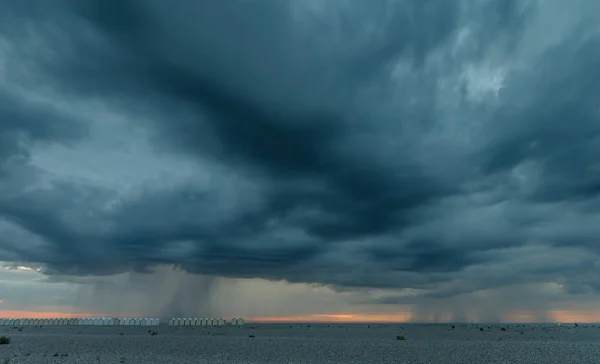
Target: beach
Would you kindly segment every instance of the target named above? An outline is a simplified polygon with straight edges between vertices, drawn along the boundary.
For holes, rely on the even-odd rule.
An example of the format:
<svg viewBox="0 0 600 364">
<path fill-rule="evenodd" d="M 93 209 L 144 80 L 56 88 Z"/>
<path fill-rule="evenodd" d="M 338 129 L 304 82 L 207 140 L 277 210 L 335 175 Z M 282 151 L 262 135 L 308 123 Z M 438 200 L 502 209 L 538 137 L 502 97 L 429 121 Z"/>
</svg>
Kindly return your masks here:
<svg viewBox="0 0 600 364">
<path fill-rule="evenodd" d="M 572 325 L 512 325 L 456 324 L 454 329 L 448 324 L 361 325 L 317 324 L 248 324 L 243 327 L 176 327 L 163 325 L 152 327 L 48 327 L 0 328 L 0 336 L 11 336 L 11 343 L 0 347 L 0 360 L 4 363 L 133 363 L 208 363 L 213 364 L 270 363 L 274 364 L 327 363 L 368 364 L 391 363 L 578 363 L 600 363 L 600 325 L 583 325 L 576 327 Z"/>
</svg>

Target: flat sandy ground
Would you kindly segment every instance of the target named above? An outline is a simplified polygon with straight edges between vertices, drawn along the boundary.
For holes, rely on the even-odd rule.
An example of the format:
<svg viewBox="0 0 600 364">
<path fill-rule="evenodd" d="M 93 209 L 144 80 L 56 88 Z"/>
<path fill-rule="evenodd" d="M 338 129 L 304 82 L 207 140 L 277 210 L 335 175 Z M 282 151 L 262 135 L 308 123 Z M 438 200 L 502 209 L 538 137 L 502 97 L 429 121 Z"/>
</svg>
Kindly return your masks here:
<svg viewBox="0 0 600 364">
<path fill-rule="evenodd" d="M 163 363 L 183 364 L 192 363 L 270 363 L 275 364 L 308 363 L 372 364 L 387 363 L 475 363 L 479 364 L 508 363 L 571 363 L 575 364 L 600 363 L 600 325 L 573 326 L 519 325 L 457 325 L 454 331 L 450 325 L 319 325 L 248 324 L 242 328 L 225 327 L 219 328 L 157 326 L 149 328 L 135 327 L 25 327 L 21 330 L 0 326 L 0 336 L 9 335 L 13 341 L 7 345 L 0 345 L 0 364 L 35 363 L 150 363 L 154 364 Z M 158 331 L 153 337 L 147 330 Z M 397 340 L 397 336 L 404 336 L 407 340 Z"/>
</svg>

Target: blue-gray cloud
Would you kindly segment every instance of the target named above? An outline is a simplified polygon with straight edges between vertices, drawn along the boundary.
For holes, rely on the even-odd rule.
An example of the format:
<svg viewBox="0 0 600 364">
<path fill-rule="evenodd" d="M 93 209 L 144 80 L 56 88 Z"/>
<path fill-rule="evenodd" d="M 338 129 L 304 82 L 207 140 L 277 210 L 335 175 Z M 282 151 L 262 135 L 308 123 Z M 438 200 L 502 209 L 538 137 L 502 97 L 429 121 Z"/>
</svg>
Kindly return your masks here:
<svg viewBox="0 0 600 364">
<path fill-rule="evenodd" d="M 600 114 L 597 104 L 600 52 L 595 1 L 575 1 L 564 15 L 560 1 L 369 1 L 284 1 L 238 2 L 123 0 L 66 2 L 41 12 L 36 1 L 1 2 L 1 75 L 7 86 L 0 90 L 0 214 L 6 233 L 0 236 L 0 260 L 43 263 L 47 274 L 94 275 L 145 269 L 157 264 L 177 264 L 191 272 L 213 276 L 250 277 L 330 284 L 337 287 L 401 287 L 427 290 L 428 297 L 441 297 L 517 283 L 560 282 L 573 292 L 596 291 L 590 271 L 598 265 L 600 166 Z M 130 167 L 147 174 L 174 159 L 185 164 L 176 183 L 144 182 L 127 189 L 73 177 L 84 173 L 76 168 L 56 170 L 60 159 L 43 148 L 60 146 L 76 159 L 83 149 L 94 151 L 80 165 L 103 159 L 114 147 L 98 140 L 124 139 L 114 149 L 125 150 L 131 134 L 131 144 L 147 142 L 144 163 L 128 166 L 115 159 L 94 170 L 96 178 L 120 179 Z M 170 180 L 171 173 L 156 179 Z"/>
</svg>

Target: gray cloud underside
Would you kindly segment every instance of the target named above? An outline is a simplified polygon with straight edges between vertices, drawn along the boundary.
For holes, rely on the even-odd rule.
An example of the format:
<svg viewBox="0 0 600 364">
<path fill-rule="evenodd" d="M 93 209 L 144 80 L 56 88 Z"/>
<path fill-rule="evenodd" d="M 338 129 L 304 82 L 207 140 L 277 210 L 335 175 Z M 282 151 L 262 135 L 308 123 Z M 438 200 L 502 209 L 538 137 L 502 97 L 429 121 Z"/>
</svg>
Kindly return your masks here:
<svg viewBox="0 0 600 364">
<path fill-rule="evenodd" d="M 430 298 L 519 283 L 558 282 L 571 292 L 596 292 L 598 281 L 600 221 L 600 108 L 600 42 L 597 1 L 573 1 L 567 10 L 560 1 L 369 1 L 247 1 L 243 2 L 130 0 L 74 1 L 46 8 L 36 1 L 0 2 L 0 33 L 4 49 L 2 79 L 32 88 L 43 85 L 63 100 L 92 100 L 127 117 L 146 131 L 155 155 L 177 158 L 224 171 L 207 184 L 193 178 L 168 188 L 144 188 L 115 202 L 115 192 L 109 186 L 91 185 L 75 179 L 47 180 L 48 172 L 31 163 L 30 149 L 42 145 L 61 145 L 74 151 L 93 137 L 89 120 L 50 107 L 37 107 L 9 87 L 0 91 L 0 248 L 0 260 L 43 263 L 47 274 L 94 275 L 136 270 L 142 272 L 156 264 L 175 263 L 190 272 L 216 276 L 251 277 L 329 284 L 341 287 L 408 287 L 428 290 Z M 490 87 L 493 77 L 501 78 L 501 89 Z"/>
</svg>

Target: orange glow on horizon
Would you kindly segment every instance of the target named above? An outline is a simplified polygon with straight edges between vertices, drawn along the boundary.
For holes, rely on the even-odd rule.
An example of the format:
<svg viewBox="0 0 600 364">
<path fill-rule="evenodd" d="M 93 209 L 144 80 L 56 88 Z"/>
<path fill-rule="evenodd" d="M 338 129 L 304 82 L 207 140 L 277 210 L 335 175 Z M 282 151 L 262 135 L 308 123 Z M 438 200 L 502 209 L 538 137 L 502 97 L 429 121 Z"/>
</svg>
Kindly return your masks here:
<svg viewBox="0 0 600 364">
<path fill-rule="evenodd" d="M 411 321 L 412 315 L 409 311 L 393 314 L 310 314 L 293 316 L 263 317 L 248 317 L 244 319 L 248 323 L 359 323 L 406 323 Z M 15 319 L 20 318 L 24 319 L 37 318 L 76 318 L 99 317 L 139 317 L 144 316 L 139 314 L 119 315 L 114 315 L 103 313 L 71 313 L 44 311 L 6 310 L 0 310 L 0 317 Z M 600 323 L 600 310 L 579 311 L 573 310 L 554 310 L 547 312 L 548 322 L 565 323 Z M 506 322 L 531 323 L 536 323 L 535 317 L 540 317 L 534 314 L 536 313 L 519 311 L 510 313 L 506 317 Z M 227 318 L 228 321 L 232 318 Z"/>
<path fill-rule="evenodd" d="M 579 311 L 571 310 L 555 310 L 549 312 L 549 317 L 553 322 L 570 323 L 600 323 L 600 310 Z"/>
<path fill-rule="evenodd" d="M 522 323 L 535 323 L 535 317 L 536 317 L 533 313 L 529 312 L 513 312 L 508 314 L 507 313 L 506 318 L 505 318 L 507 322 Z"/>
<path fill-rule="evenodd" d="M 396 322 L 407 322 L 411 319 L 412 315 L 411 313 L 400 313 L 396 314 L 313 314 L 293 316 L 273 317 L 254 317 L 245 319 L 248 322 L 281 323 L 307 322 L 322 323 L 333 323 L 337 322 L 356 323 Z"/>
<path fill-rule="evenodd" d="M 273 317 L 257 317 L 247 318 L 245 322 L 268 323 L 348 323 L 406 323 L 411 321 L 412 316 L 410 312 L 393 314 L 313 314 L 293 316 Z M 555 310 L 547 312 L 548 322 L 565 323 L 600 323 L 600 310 L 579 311 L 571 310 Z M 539 316 L 532 312 L 517 311 L 506 315 L 506 322 L 525 323 L 536 323 Z M 441 315 L 438 322 L 451 322 L 449 315 Z"/>
</svg>

